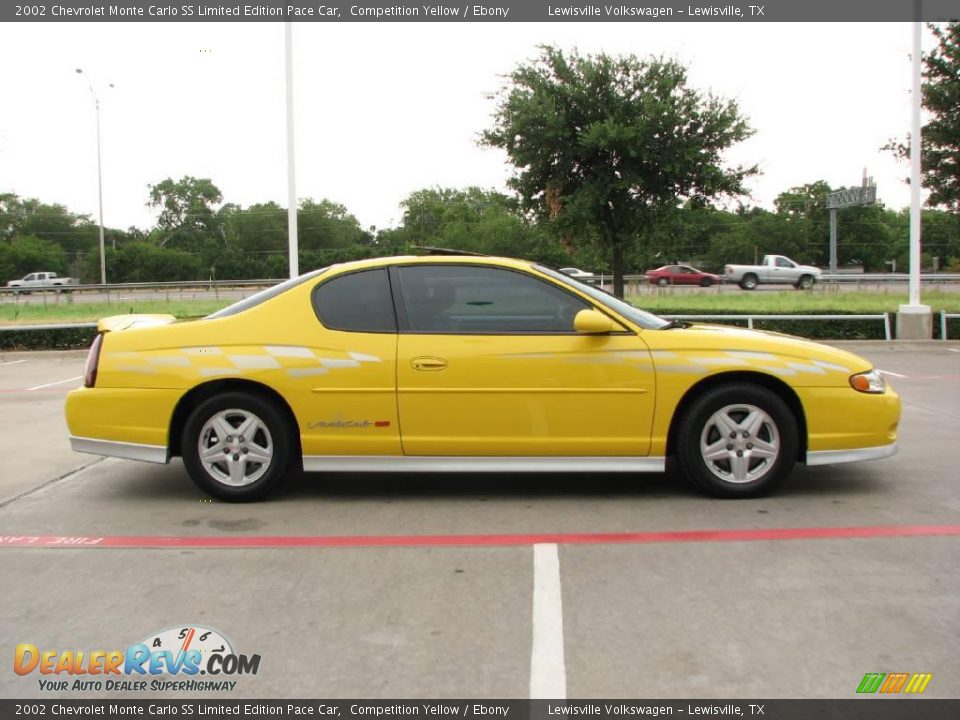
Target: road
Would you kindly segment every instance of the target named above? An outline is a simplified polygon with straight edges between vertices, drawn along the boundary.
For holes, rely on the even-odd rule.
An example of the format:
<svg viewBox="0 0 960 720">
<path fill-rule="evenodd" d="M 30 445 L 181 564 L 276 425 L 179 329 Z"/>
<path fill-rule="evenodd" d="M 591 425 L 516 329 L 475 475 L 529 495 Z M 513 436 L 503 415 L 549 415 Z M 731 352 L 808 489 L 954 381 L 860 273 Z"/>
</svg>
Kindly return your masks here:
<svg viewBox="0 0 960 720">
<path fill-rule="evenodd" d="M 179 462 L 160 467 L 70 452 L 61 404 L 82 373 L 83 353 L 0 354 L 0 528 L 0 549 L 6 600 L 0 607 L 0 633 L 8 663 L 15 644 L 32 643 L 43 649 L 123 649 L 167 627 L 200 625 L 221 631 L 240 653 L 261 655 L 259 674 L 239 677 L 235 692 L 217 697 L 522 698 L 539 695 L 579 698 L 850 698 L 866 672 L 933 672 L 925 697 L 960 697 L 960 574 L 956 570 L 960 536 L 931 534 L 929 526 L 960 526 L 956 449 L 960 428 L 960 343 L 845 343 L 886 371 L 904 400 L 901 453 L 884 462 L 797 470 L 776 496 L 752 501 L 720 501 L 697 496 L 672 474 L 637 477 L 614 475 L 305 476 L 268 502 L 243 506 L 212 502 L 193 487 Z M 132 691 L 76 693 L 40 690 L 37 673 L 20 677 L 8 669 L 0 675 L 0 697 L 141 697 Z M 54 536 L 95 545 L 31 547 L 25 537 Z M 805 537 L 802 528 L 828 528 L 816 539 Z M 222 547 L 238 541 L 262 547 Z"/>
</svg>

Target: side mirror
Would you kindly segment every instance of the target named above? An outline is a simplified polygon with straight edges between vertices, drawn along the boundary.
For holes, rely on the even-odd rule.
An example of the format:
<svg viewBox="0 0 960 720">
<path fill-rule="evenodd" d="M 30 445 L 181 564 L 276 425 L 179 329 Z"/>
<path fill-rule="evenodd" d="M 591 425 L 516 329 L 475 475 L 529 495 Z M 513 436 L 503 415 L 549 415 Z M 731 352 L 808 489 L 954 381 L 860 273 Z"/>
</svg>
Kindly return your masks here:
<svg viewBox="0 0 960 720">
<path fill-rule="evenodd" d="M 600 334 L 607 334 L 616 330 L 617 328 L 613 322 L 605 315 L 595 310 L 582 310 L 574 317 L 574 328 L 578 333 L 595 335 Z"/>
</svg>

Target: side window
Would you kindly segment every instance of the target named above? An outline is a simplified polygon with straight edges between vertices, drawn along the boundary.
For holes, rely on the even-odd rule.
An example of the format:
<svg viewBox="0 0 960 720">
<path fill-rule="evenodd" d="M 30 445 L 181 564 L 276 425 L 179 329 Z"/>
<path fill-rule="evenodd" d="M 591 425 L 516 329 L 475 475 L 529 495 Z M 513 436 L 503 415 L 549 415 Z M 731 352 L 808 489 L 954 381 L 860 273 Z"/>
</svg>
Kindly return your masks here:
<svg viewBox="0 0 960 720">
<path fill-rule="evenodd" d="M 383 333 L 395 333 L 397 329 L 394 308 L 386 269 L 375 269 L 342 275 L 322 283 L 314 290 L 313 297 L 314 308 L 322 324 L 330 329 L 354 332 Z"/>
<path fill-rule="evenodd" d="M 776 266 L 784 268 L 793 268 L 794 264 L 786 258 L 782 257 L 777 257 L 776 262 Z"/>
<path fill-rule="evenodd" d="M 32 273 L 27 275 L 24 279 L 24 281 L 32 281 L 36 280 L 36 274 Z"/>
<path fill-rule="evenodd" d="M 574 333 L 573 320 L 579 311 L 591 308 L 588 303 L 561 289 L 523 273 L 488 267 L 447 265 L 427 265 L 398 267 L 401 300 L 410 332 L 457 334 L 543 334 Z"/>
</svg>

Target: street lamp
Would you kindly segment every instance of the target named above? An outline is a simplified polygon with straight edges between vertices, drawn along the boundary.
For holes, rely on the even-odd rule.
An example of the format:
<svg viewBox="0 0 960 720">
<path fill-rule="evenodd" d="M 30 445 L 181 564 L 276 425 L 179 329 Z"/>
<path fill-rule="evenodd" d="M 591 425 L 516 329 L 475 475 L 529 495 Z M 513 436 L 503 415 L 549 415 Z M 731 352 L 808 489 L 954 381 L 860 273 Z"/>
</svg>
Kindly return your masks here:
<svg viewBox="0 0 960 720">
<path fill-rule="evenodd" d="M 100 128 L 99 99 L 93 87 L 92 83 L 88 82 L 88 86 L 95 105 L 96 117 L 97 149 L 98 179 L 99 219 L 99 246 L 100 258 L 101 284 L 106 285 L 105 249 L 104 242 L 103 207 L 102 200 L 102 172 L 101 151 Z M 85 74 L 82 68 L 76 68 L 75 72 L 78 74 Z M 112 82 L 109 87 L 113 87 Z"/>
</svg>

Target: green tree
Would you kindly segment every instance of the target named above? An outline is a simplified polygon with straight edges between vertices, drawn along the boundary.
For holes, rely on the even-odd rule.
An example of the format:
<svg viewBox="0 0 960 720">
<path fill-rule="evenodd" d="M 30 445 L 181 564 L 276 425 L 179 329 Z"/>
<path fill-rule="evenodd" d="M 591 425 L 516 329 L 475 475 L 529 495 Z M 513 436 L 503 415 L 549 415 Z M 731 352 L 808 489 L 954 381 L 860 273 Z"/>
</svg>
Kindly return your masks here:
<svg viewBox="0 0 960 720">
<path fill-rule="evenodd" d="M 722 269 L 723 265 L 729 263 L 752 264 L 765 254 L 783 254 L 805 263 L 808 259 L 806 251 L 806 234 L 802 221 L 759 208 L 752 208 L 743 212 L 738 216 L 739 221 L 712 239 L 708 256 L 708 264 L 711 268 Z"/>
<path fill-rule="evenodd" d="M 220 209 L 221 220 L 227 245 L 232 248 L 236 248 L 245 253 L 267 254 L 272 253 L 282 254 L 287 252 L 288 231 L 287 222 L 287 210 L 274 202 L 254 204 L 245 209 L 229 203 Z"/>
<path fill-rule="evenodd" d="M 68 253 L 74 255 L 95 248 L 98 242 L 98 226 L 86 216 L 73 213 L 60 204 L 48 204 L 34 198 L 20 198 L 12 193 L 0 194 L 0 240 L 11 240 L 18 236 L 30 236 L 53 242 L 59 245 Z"/>
<path fill-rule="evenodd" d="M 937 258 L 937 269 L 940 270 L 960 265 L 960 215 L 932 209 L 922 211 L 922 222 L 923 252 L 929 259 L 929 264 L 925 262 L 925 266 L 933 267 L 933 258 Z M 904 239 L 903 246 L 905 253 L 909 250 L 907 241 L 908 231 L 904 226 L 903 235 Z"/>
<path fill-rule="evenodd" d="M 115 252 L 111 249 L 107 254 L 109 276 L 116 282 L 150 282 L 200 279 L 206 276 L 199 258 L 195 255 L 182 250 L 170 248 L 162 248 L 148 242 L 133 241 L 124 245 Z"/>
<path fill-rule="evenodd" d="M 960 112 L 960 22 L 929 26 L 940 44 L 923 59 L 922 105 L 931 118 L 922 128 L 921 145 L 922 183 L 930 192 L 927 203 L 931 206 L 941 206 L 956 214 L 960 214 Z M 886 147 L 902 158 L 909 158 L 909 144 L 891 142 Z"/>
<path fill-rule="evenodd" d="M 826 206 L 826 198 L 834 190 L 824 179 L 792 188 L 777 196 L 775 203 L 778 217 L 784 221 L 783 229 L 784 235 L 795 239 L 796 249 L 776 248 L 766 251 L 778 254 L 786 254 L 801 262 L 826 266 L 830 259 L 829 236 L 829 211 Z M 838 261 L 840 265 L 861 265 L 868 271 L 882 271 L 894 256 L 895 235 L 892 216 L 881 204 L 842 208 L 837 213 Z M 803 238 L 796 238 L 797 227 Z M 789 223 L 795 226 L 788 230 Z"/>
<path fill-rule="evenodd" d="M 20 278 L 29 273 L 39 271 L 49 271 L 66 274 L 68 266 L 68 255 L 59 244 L 33 236 L 18 236 L 7 242 L 0 242 L 0 281 Z"/>
<path fill-rule="evenodd" d="M 736 104 L 688 87 L 686 69 L 676 62 L 659 59 L 640 60 L 636 57 L 584 56 L 545 45 L 537 62 L 516 68 L 499 94 L 493 129 L 483 132 L 482 143 L 505 150 L 516 169 L 509 185 L 517 191 L 525 208 L 550 224 L 568 243 L 599 242 L 611 257 L 615 292 L 622 296 L 625 251 L 651 232 L 660 214 L 684 201 L 704 202 L 717 196 L 742 194 L 744 179 L 757 172 L 755 167 L 724 168 L 720 158 L 724 150 L 752 133 Z"/>
<path fill-rule="evenodd" d="M 644 247 L 639 247 L 630 255 L 629 263 L 639 270 L 643 270 L 675 262 L 692 263 L 705 270 L 722 270 L 722 263 L 731 261 L 722 258 L 718 264 L 712 260 L 709 252 L 714 238 L 732 232 L 742 224 L 742 218 L 734 212 L 719 209 L 709 205 L 701 205 L 688 202 L 682 207 L 663 214 L 650 236 L 650 243 Z"/>
<path fill-rule="evenodd" d="M 783 221 L 783 226 L 794 242 L 801 247 L 792 250 L 782 249 L 775 242 L 772 247 L 765 245 L 762 253 L 784 254 L 799 262 L 817 265 L 825 265 L 829 263 L 830 254 L 829 239 L 829 212 L 826 207 L 826 198 L 832 191 L 831 186 L 823 179 L 799 186 L 792 187 L 778 195 L 774 201 L 777 217 Z M 849 210 L 845 209 L 838 214 L 841 220 L 848 216 Z M 774 236 L 773 241 L 780 240 Z"/>
<path fill-rule="evenodd" d="M 516 199 L 498 192 L 474 187 L 462 189 L 436 187 L 419 190 L 411 194 L 401 203 L 403 218 L 399 234 L 405 246 L 438 246 L 485 254 L 528 258 L 552 264 L 567 264 L 571 258 L 543 230 L 521 215 Z"/>
<path fill-rule="evenodd" d="M 318 202 L 308 198 L 301 201 L 298 210 L 298 235 L 300 248 L 307 251 L 318 250 L 344 249 L 355 245 L 369 246 L 373 239 L 370 233 L 362 229 L 358 221 L 343 205 L 323 198 Z"/>
<path fill-rule="evenodd" d="M 222 194 L 210 179 L 186 176 L 177 181 L 168 178 L 155 185 L 149 185 L 149 196 L 148 207 L 159 209 L 156 240 L 160 247 L 169 246 L 189 251 L 198 251 L 207 243 L 222 241 L 221 219 L 214 206 L 222 202 Z"/>
</svg>

